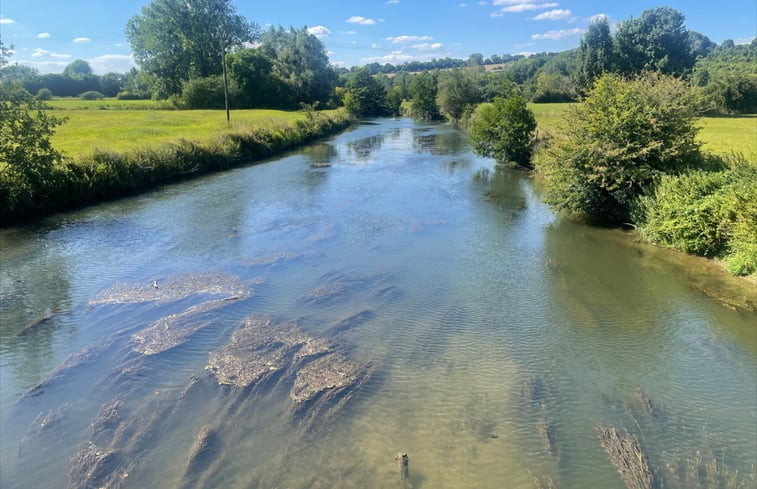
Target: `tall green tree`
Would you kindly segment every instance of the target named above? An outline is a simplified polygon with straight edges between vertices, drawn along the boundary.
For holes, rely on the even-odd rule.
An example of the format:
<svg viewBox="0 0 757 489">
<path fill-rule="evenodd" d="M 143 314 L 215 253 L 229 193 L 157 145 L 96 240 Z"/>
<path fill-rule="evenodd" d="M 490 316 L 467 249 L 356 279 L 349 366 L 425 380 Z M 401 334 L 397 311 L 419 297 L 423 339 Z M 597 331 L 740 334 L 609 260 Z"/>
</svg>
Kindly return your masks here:
<svg viewBox="0 0 757 489">
<path fill-rule="evenodd" d="M 436 102 L 437 92 L 437 72 L 424 72 L 413 77 L 412 81 L 410 82 L 409 89 L 411 109 L 413 117 L 424 120 L 435 120 L 440 118 L 438 107 Z"/>
<path fill-rule="evenodd" d="M 644 11 L 639 18 L 634 18 L 621 23 L 615 35 L 615 42 L 618 68 L 621 73 L 628 75 L 633 75 L 645 71 L 658 71 L 664 74 L 680 75 L 691 69 L 694 63 L 694 57 L 691 52 L 689 34 L 684 24 L 685 18 L 682 13 L 669 7 L 660 7 Z"/>
<path fill-rule="evenodd" d="M 258 40 L 258 27 L 238 14 L 230 0 L 154 0 L 142 7 L 141 14 L 133 17 L 127 22 L 126 33 L 137 63 L 141 70 L 152 77 L 155 83 L 156 94 L 161 95 L 180 93 L 183 82 L 196 77 L 204 77 L 221 73 L 224 53 L 245 43 Z"/>
<path fill-rule="evenodd" d="M 387 112 L 386 99 L 387 94 L 384 85 L 377 79 L 371 75 L 368 68 L 363 68 L 354 72 L 345 85 L 344 100 L 344 106 L 350 113 L 359 116 L 378 116 L 383 115 Z"/>
<path fill-rule="evenodd" d="M 294 106 L 301 103 L 327 102 L 334 89 L 337 77 L 336 73 L 330 65 L 328 56 L 324 45 L 317 37 L 309 33 L 306 27 L 285 29 L 281 27 L 276 28 L 272 27 L 263 34 L 260 48 L 263 54 L 274 60 L 274 73 L 289 85 L 292 91 L 292 102 Z"/>
<path fill-rule="evenodd" d="M 469 112 L 475 104 L 481 101 L 481 92 L 474 78 L 472 70 L 455 69 L 440 73 L 438 83 L 436 100 L 441 114 L 451 121 L 458 122 L 462 119 L 467 109 Z"/>
<path fill-rule="evenodd" d="M 71 78 L 82 78 L 88 75 L 92 75 L 93 71 L 91 67 L 87 61 L 79 59 L 68 64 L 64 69 L 63 74 Z"/>
<path fill-rule="evenodd" d="M 576 73 L 575 77 L 579 89 L 585 92 L 589 90 L 595 81 L 602 73 L 610 71 L 613 61 L 613 42 L 607 17 L 603 16 L 591 22 L 579 44 L 577 54 Z"/>
</svg>

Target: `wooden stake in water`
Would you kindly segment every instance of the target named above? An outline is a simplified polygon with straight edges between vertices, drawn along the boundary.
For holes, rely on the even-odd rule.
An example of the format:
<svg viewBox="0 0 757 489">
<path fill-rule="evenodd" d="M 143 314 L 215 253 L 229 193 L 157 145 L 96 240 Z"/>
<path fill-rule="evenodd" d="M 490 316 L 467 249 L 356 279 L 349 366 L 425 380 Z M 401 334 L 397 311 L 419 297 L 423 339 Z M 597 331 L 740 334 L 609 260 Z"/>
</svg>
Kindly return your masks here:
<svg viewBox="0 0 757 489">
<path fill-rule="evenodd" d="M 395 457 L 395 459 L 398 463 L 400 470 L 400 489 L 413 489 L 410 483 L 409 472 L 409 459 L 408 454 L 404 452 L 399 452 Z"/>
</svg>

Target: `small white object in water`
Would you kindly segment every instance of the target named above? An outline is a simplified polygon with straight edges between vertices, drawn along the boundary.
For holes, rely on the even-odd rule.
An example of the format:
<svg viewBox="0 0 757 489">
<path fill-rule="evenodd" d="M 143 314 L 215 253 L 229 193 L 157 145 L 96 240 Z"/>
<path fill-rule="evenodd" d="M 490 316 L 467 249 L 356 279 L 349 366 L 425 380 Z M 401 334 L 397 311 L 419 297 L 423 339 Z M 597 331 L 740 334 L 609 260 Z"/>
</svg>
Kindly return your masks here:
<svg viewBox="0 0 757 489">
<path fill-rule="evenodd" d="M 152 284 L 152 287 L 156 289 L 160 288 L 159 287 L 157 281 L 158 280 L 154 280 Z"/>
</svg>

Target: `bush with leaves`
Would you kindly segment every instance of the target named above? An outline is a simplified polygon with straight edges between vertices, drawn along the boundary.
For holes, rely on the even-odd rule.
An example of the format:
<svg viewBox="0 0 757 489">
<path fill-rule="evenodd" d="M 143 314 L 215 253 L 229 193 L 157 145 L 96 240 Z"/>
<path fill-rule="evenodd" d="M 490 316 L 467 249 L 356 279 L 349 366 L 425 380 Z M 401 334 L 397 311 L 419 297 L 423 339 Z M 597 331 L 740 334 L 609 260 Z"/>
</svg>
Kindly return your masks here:
<svg viewBox="0 0 757 489">
<path fill-rule="evenodd" d="M 679 175 L 664 175 L 653 194 L 641 198 L 641 207 L 646 218 L 641 228 L 643 235 L 650 241 L 682 251 L 709 257 L 723 257 L 728 271 L 739 276 L 757 272 L 757 167 L 742 158 L 734 158 L 727 169 L 713 172 L 698 170 Z"/>
<path fill-rule="evenodd" d="M 514 94 L 507 98 L 496 97 L 492 103 L 479 105 L 472 115 L 470 125 L 470 136 L 475 151 L 480 155 L 494 158 L 498 163 L 503 164 L 513 162 L 521 166 L 527 167 L 531 165 L 532 145 L 534 133 L 537 126 L 534 114 L 528 109 L 526 99 L 519 94 Z"/>
<path fill-rule="evenodd" d="M 615 223 L 630 221 L 632 212 L 639 196 L 663 174 L 676 173 L 699 164 L 701 157 L 696 139 L 697 130 L 690 86 L 679 79 L 654 73 L 646 73 L 630 79 L 608 73 L 599 78 L 583 104 L 568 111 L 563 121 L 563 137 L 554 141 L 536 157 L 536 165 L 547 182 L 546 201 L 558 209 L 565 210 L 588 220 Z"/>
<path fill-rule="evenodd" d="M 40 88 L 42 89 L 39 89 L 35 97 L 37 100 L 46 101 L 50 100 L 54 97 L 52 93 L 49 89 L 45 88 Z"/>
<path fill-rule="evenodd" d="M 83 100 L 100 100 L 104 98 L 104 95 L 97 91 L 92 90 L 84 92 L 79 97 Z"/>
<path fill-rule="evenodd" d="M 7 213 L 13 213 L 17 207 L 40 200 L 47 189 L 53 186 L 56 173 L 56 164 L 61 158 L 61 154 L 52 147 L 50 140 L 56 126 L 62 123 L 65 119 L 49 115 L 48 108 L 42 101 L 36 99 L 27 91 L 19 87 L 4 87 L 0 85 L 0 210 L 0 219 Z"/>
</svg>

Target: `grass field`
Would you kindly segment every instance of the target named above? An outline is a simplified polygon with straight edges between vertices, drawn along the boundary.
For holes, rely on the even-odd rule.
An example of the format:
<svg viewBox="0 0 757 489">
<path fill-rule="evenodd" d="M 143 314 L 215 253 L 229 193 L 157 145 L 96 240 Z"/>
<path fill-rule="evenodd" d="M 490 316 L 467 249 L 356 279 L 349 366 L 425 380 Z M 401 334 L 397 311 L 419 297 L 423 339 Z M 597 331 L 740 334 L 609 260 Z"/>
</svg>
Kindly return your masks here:
<svg viewBox="0 0 757 489">
<path fill-rule="evenodd" d="M 58 110 L 171 110 L 175 109 L 172 104 L 168 101 L 138 100 L 121 100 L 114 98 L 106 98 L 99 100 L 84 100 L 77 98 L 55 98 L 45 102 L 52 108 Z"/>
<path fill-rule="evenodd" d="M 119 152 L 137 147 L 146 147 L 172 140 L 185 139 L 199 141 L 204 141 L 228 130 L 224 110 L 91 110 L 69 109 L 59 109 L 54 111 L 54 116 L 64 116 L 69 119 L 58 128 L 52 139 L 53 146 L 67 156 L 76 158 L 97 149 L 105 149 Z M 240 110 L 231 112 L 231 129 L 243 127 L 263 128 L 288 123 L 305 118 L 305 113 L 273 110 Z M 149 101 L 125 101 L 129 102 L 151 102 Z"/>
<path fill-rule="evenodd" d="M 743 154 L 753 163 L 757 164 L 757 114 L 750 115 L 703 117 L 698 120 L 700 128 L 699 139 L 703 144 L 704 149 L 719 154 L 727 154 L 735 151 Z M 540 131 L 553 135 L 558 132 L 558 124 L 562 116 L 569 106 L 574 105 L 569 103 L 554 103 L 550 104 L 529 104 L 529 108 L 534 112 Z"/>
</svg>

